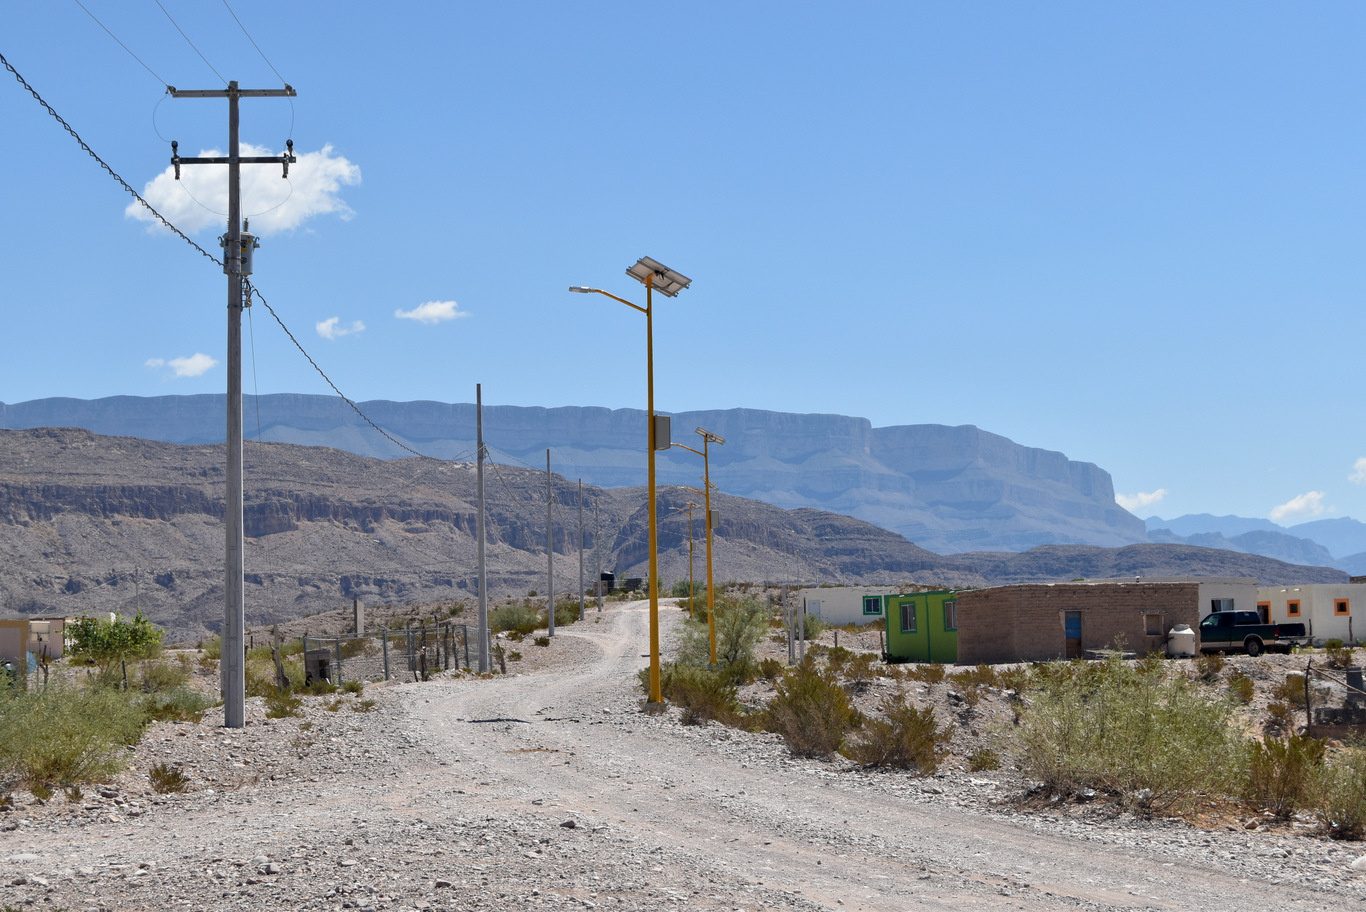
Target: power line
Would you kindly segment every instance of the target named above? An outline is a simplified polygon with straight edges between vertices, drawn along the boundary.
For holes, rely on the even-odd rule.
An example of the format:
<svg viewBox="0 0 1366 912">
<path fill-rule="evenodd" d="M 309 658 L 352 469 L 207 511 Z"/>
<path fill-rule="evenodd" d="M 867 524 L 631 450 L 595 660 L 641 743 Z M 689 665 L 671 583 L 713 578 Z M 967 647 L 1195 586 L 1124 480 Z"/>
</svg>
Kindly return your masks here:
<svg viewBox="0 0 1366 912">
<path fill-rule="evenodd" d="M 166 17 L 200 58 L 219 79 L 227 86 L 228 82 L 199 50 L 162 4 L 160 0 L 154 0 Z"/>
<path fill-rule="evenodd" d="M 247 31 L 244 25 L 228 3 L 227 0 L 222 0 L 223 4 L 227 9 L 239 26 L 243 33 L 258 52 L 258 53 L 284 85 L 288 85 L 274 65 L 264 53 L 252 36 Z"/>
<path fill-rule="evenodd" d="M 133 52 L 79 0 L 73 0 L 93 20 L 137 62 L 163 86 L 169 88 L 169 84 L 157 74 Z"/>
<path fill-rule="evenodd" d="M 160 222 L 205 257 L 221 268 L 223 263 L 180 230 L 164 217 L 102 159 L 58 113 L 39 94 L 17 71 L 1 53 L 0 63 L 14 75 L 16 79 L 86 152 L 130 194 Z"/>
</svg>

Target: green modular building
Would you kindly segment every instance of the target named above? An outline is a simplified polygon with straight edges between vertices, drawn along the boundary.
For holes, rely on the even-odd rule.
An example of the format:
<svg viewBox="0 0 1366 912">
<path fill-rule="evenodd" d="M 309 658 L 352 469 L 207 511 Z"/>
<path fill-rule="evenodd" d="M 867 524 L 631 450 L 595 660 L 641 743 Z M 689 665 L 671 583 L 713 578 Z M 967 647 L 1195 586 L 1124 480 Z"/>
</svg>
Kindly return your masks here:
<svg viewBox="0 0 1366 912">
<path fill-rule="evenodd" d="M 883 596 L 886 639 L 886 660 L 890 662 L 916 662 L 957 663 L 957 590 L 937 591 Z"/>
</svg>

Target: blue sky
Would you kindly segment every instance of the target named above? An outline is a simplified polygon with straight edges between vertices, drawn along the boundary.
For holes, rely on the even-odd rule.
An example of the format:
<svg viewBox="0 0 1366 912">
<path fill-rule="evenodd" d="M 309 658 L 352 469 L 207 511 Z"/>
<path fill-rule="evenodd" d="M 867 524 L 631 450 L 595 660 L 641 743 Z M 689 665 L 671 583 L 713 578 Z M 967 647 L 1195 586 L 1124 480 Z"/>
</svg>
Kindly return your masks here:
<svg viewBox="0 0 1366 912">
<path fill-rule="evenodd" d="M 277 3 L 231 0 L 231 8 L 298 98 L 242 102 L 242 140 L 274 154 L 291 135 L 302 160 L 285 183 L 271 166 L 248 167 L 246 211 L 262 238 L 253 281 L 319 364 L 352 399 L 471 401 L 476 381 L 490 404 L 644 407 L 644 318 L 607 298 L 566 293 L 580 283 L 641 298 L 624 268 L 647 254 L 694 278 L 693 288 L 656 304 L 656 403 L 662 411 L 740 407 L 867 416 L 875 425 L 969 424 L 1106 468 L 1137 515 L 1215 512 L 1295 521 L 1366 513 L 1366 428 L 1362 420 L 1363 364 L 1355 343 L 1364 288 L 1366 5 L 1342 3 L 859 3 Z M 0 401 L 222 391 L 226 282 L 219 269 L 177 239 L 128 214 L 130 199 L 7 73 L 0 73 L 0 258 L 7 343 L 0 364 Z M 82 0 L 155 77 L 72 0 L 0 7 L 0 52 L 113 168 L 207 248 L 224 229 L 225 169 L 188 168 L 180 185 L 166 178 L 172 138 L 186 156 L 226 147 L 226 102 L 167 98 L 162 81 L 183 88 L 262 87 L 281 84 L 220 0 L 161 0 L 120 0 Z M 268 314 L 254 307 L 244 383 L 247 392 L 329 392 Z"/>
</svg>

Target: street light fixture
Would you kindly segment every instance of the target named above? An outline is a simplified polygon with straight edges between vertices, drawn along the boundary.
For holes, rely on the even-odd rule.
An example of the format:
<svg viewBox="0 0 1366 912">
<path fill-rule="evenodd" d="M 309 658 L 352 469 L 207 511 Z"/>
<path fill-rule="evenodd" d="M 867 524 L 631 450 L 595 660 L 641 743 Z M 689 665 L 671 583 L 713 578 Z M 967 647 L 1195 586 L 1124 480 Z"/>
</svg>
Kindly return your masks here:
<svg viewBox="0 0 1366 912">
<path fill-rule="evenodd" d="M 648 700 L 652 703 L 663 702 L 660 675 L 656 485 L 655 450 L 669 448 L 667 422 L 663 429 L 664 445 L 659 447 L 659 436 L 654 406 L 653 383 L 652 306 L 653 293 L 657 290 L 667 297 L 676 297 L 679 291 L 689 287 L 692 280 L 648 257 L 642 257 L 625 272 L 644 284 L 647 291 L 647 305 L 643 307 L 600 289 L 584 286 L 570 286 L 570 292 L 602 294 L 645 314 L 647 329 L 647 433 L 648 561 L 648 574 L 650 641 L 650 691 Z"/>
</svg>

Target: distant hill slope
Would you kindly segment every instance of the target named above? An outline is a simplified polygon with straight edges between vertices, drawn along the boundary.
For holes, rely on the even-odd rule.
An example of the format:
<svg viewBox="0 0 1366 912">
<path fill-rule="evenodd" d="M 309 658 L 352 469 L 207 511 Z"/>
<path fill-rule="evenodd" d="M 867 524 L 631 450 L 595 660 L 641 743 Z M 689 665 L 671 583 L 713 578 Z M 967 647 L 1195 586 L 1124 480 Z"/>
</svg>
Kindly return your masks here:
<svg viewBox="0 0 1366 912">
<path fill-rule="evenodd" d="M 971 553 L 956 556 L 977 570 L 992 586 L 1013 582 L 1052 582 L 1085 578 L 1095 579 L 1133 577 L 1194 576 L 1227 577 L 1254 577 L 1263 585 L 1303 583 L 1347 582 L 1347 574 L 1334 568 L 1298 566 L 1256 555 L 1177 544 L 1140 544 L 1113 549 L 1079 546 L 1044 546 L 1022 553 Z"/>
<path fill-rule="evenodd" d="M 1115 546 L 1147 540 L 1143 522 L 1115 504 L 1111 476 L 1093 464 L 1070 460 L 1061 453 L 1026 447 L 971 426 L 922 425 L 876 428 L 863 418 L 735 409 L 674 414 L 673 439 L 696 444 L 693 428 L 704 427 L 726 438 L 726 445 L 712 447 L 712 479 L 722 491 L 787 508 L 809 507 L 864 519 L 942 554 L 981 549 L 1018 550 L 1049 542 Z M 552 448 L 556 472 L 601 487 L 642 486 L 645 481 L 645 415 L 640 409 L 485 407 L 485 439 L 493 450 L 537 466 Z M 0 406 L 0 428 L 81 427 L 98 433 L 191 444 L 223 440 L 224 396 L 202 395 L 146 398 L 46 399 Z M 329 446 L 387 459 L 406 454 L 368 426 L 347 404 L 334 397 L 303 395 L 246 397 L 247 436 L 267 441 Z M 468 458 L 474 451 L 474 407 L 466 403 L 369 401 L 360 407 L 387 431 L 419 452 L 444 459 Z M 660 483 L 697 485 L 701 469 L 697 456 L 675 448 L 658 456 Z"/>
<path fill-rule="evenodd" d="M 1149 539 L 1156 542 L 1179 543 L 1227 549 L 1266 556 L 1290 562 L 1331 566 L 1355 575 L 1366 571 L 1366 524 L 1347 517 L 1317 520 L 1286 527 L 1263 519 L 1205 514 L 1190 514 L 1167 520 L 1154 516 L 1145 521 Z"/>
<path fill-rule="evenodd" d="M 0 431 L 0 603 L 5 614 L 79 614 L 142 609 L 179 640 L 217 631 L 222 623 L 224 484 L 221 447 L 105 437 L 72 428 Z M 247 621 L 258 626 L 345 606 L 354 597 L 373 605 L 474 598 L 475 580 L 475 476 L 473 464 L 421 459 L 380 460 L 330 448 L 250 443 L 245 446 Z M 1079 546 L 1046 546 L 1026 552 L 940 556 L 863 520 L 808 508 L 788 510 L 755 500 L 721 494 L 714 496 L 716 579 L 792 584 L 851 583 L 961 587 L 1024 581 L 1060 581 L 1082 576 L 1252 575 L 1270 583 L 1341 579 L 1340 572 L 1287 565 L 1242 554 L 1181 546 L 1141 545 L 1114 550 Z M 500 464 L 487 472 L 489 590 L 494 596 L 546 592 L 545 472 Z M 585 572 L 590 582 L 599 564 L 623 577 L 646 576 L 646 508 L 644 489 L 583 487 Z M 660 490 L 660 577 L 668 585 L 688 578 L 688 489 L 668 485 Z M 557 593 L 578 591 L 578 486 L 559 475 L 553 477 Z M 704 578 L 702 513 L 694 510 L 695 576 Z"/>
</svg>

